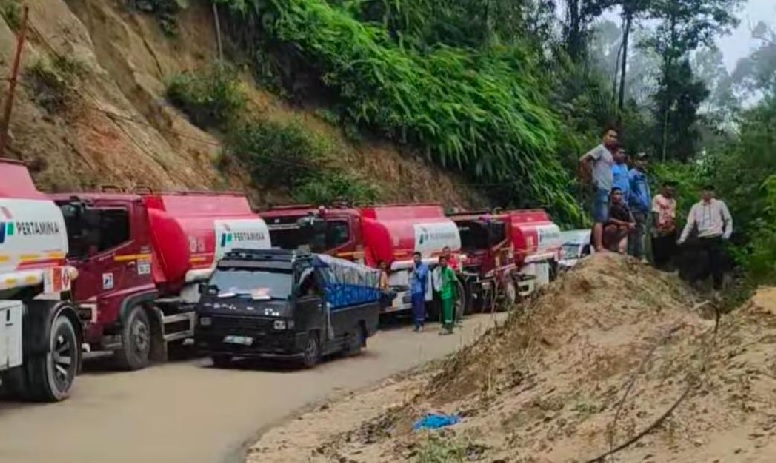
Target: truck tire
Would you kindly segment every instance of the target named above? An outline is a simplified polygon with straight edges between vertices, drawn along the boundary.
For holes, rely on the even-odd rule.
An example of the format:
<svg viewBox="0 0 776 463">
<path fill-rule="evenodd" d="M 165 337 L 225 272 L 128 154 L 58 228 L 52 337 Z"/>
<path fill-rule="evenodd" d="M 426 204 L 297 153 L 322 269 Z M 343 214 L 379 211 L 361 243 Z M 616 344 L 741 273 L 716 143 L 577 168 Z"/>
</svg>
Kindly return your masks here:
<svg viewBox="0 0 776 463">
<path fill-rule="evenodd" d="M 353 329 L 353 331 L 348 338 L 348 342 L 345 348 L 347 356 L 356 356 L 362 353 L 363 348 L 366 346 L 366 337 L 364 327 L 360 321 Z"/>
<path fill-rule="evenodd" d="M 461 320 L 464 315 L 468 315 L 472 312 L 470 309 L 472 305 L 469 300 L 469 294 L 466 290 L 466 286 L 458 279 L 456 291 L 458 296 L 455 302 L 455 312 L 454 316 L 455 320 Z"/>
<path fill-rule="evenodd" d="M 519 297 L 517 285 L 511 275 L 505 278 L 504 289 L 505 302 L 511 307 L 519 301 Z"/>
<path fill-rule="evenodd" d="M 115 359 L 118 366 L 122 369 L 130 371 L 140 370 L 148 366 L 150 362 L 151 334 L 151 328 L 148 316 L 142 306 L 134 306 L 129 312 L 123 325 L 121 332 L 122 347 L 119 351 L 115 352 Z"/>
<path fill-rule="evenodd" d="M 229 368 L 231 365 L 232 357 L 227 355 L 213 355 L 211 359 L 213 367 L 221 369 Z"/>
<path fill-rule="evenodd" d="M 320 342 L 318 333 L 314 331 L 308 332 L 307 342 L 302 359 L 302 365 L 307 369 L 313 368 L 320 362 L 321 354 Z"/>
<path fill-rule="evenodd" d="M 71 387 L 78 372 L 81 356 L 81 349 L 75 327 L 69 317 L 64 314 L 59 314 L 52 322 L 49 332 L 49 348 L 46 354 L 26 359 L 24 371 L 20 371 L 12 387 L 22 389 L 16 392 L 23 393 L 22 398 L 38 402 L 59 402 L 69 397 Z"/>
</svg>

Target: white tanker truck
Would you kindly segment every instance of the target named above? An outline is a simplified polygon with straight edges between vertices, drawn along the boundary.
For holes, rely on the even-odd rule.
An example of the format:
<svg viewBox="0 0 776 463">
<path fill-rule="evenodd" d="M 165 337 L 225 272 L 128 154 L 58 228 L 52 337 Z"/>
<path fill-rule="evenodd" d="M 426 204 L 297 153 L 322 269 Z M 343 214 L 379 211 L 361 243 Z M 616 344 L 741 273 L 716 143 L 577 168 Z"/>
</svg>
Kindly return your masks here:
<svg viewBox="0 0 776 463">
<path fill-rule="evenodd" d="M 56 402 L 67 398 L 81 364 L 82 330 L 77 308 L 69 301 L 71 281 L 78 276 L 76 270 L 65 263 L 68 250 L 68 242 L 64 219 L 59 207 L 36 188 L 26 167 L 18 161 L 0 159 L 0 387 L 18 398 L 44 402 Z"/>
</svg>

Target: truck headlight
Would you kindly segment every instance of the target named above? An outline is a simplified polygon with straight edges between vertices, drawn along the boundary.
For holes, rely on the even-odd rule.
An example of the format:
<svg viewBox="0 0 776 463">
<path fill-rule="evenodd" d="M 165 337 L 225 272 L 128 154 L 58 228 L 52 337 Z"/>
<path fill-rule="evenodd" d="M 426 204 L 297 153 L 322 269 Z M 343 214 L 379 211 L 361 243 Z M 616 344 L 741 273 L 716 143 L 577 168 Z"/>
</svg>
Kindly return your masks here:
<svg viewBox="0 0 776 463">
<path fill-rule="evenodd" d="M 287 324 L 285 320 L 274 320 L 273 324 L 273 328 L 276 330 L 285 330 L 287 326 Z"/>
<path fill-rule="evenodd" d="M 200 317 L 199 320 L 200 325 L 203 326 L 211 326 L 211 323 L 212 321 L 210 317 Z"/>
</svg>

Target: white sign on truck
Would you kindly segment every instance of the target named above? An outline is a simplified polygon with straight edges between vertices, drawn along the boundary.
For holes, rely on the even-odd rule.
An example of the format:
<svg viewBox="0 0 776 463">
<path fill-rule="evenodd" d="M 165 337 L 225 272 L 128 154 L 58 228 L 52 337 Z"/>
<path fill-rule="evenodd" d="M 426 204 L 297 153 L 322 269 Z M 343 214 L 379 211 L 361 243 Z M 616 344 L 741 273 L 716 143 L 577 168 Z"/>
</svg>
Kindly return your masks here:
<svg viewBox="0 0 776 463">
<path fill-rule="evenodd" d="M 44 262 L 56 259 L 63 259 L 68 251 L 67 233 L 63 217 L 59 207 L 50 201 L 15 199 L 0 199 L 0 274 L 14 273 L 22 262 L 28 263 L 37 261 Z"/>
<path fill-rule="evenodd" d="M 215 220 L 216 244 L 215 258 L 214 262 L 221 258 L 229 251 L 233 249 L 270 249 L 271 247 L 269 230 L 264 220 L 258 218 L 254 219 Z"/>
<path fill-rule="evenodd" d="M 458 228 L 453 221 L 443 221 L 445 222 L 422 223 L 413 225 L 415 242 L 414 250 L 421 253 L 425 256 L 435 252 L 440 252 L 444 247 L 448 247 L 453 251 L 458 251 L 461 247 L 461 242 Z"/>
<path fill-rule="evenodd" d="M 537 252 L 557 249 L 563 244 L 559 227 L 553 223 L 548 225 L 542 225 L 536 226 L 537 235 L 538 237 Z"/>
</svg>

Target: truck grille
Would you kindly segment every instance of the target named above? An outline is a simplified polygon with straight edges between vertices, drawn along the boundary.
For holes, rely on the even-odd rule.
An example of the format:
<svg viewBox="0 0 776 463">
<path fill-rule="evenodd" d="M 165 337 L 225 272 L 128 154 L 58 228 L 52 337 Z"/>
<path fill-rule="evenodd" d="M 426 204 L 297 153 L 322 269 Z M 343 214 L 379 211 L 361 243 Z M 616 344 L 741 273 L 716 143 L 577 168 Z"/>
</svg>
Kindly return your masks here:
<svg viewBox="0 0 776 463">
<path fill-rule="evenodd" d="M 233 333 L 242 334 L 255 334 L 257 335 L 264 334 L 272 329 L 273 319 L 249 317 L 219 316 L 211 316 L 211 324 L 210 328 L 212 331 Z"/>
</svg>

